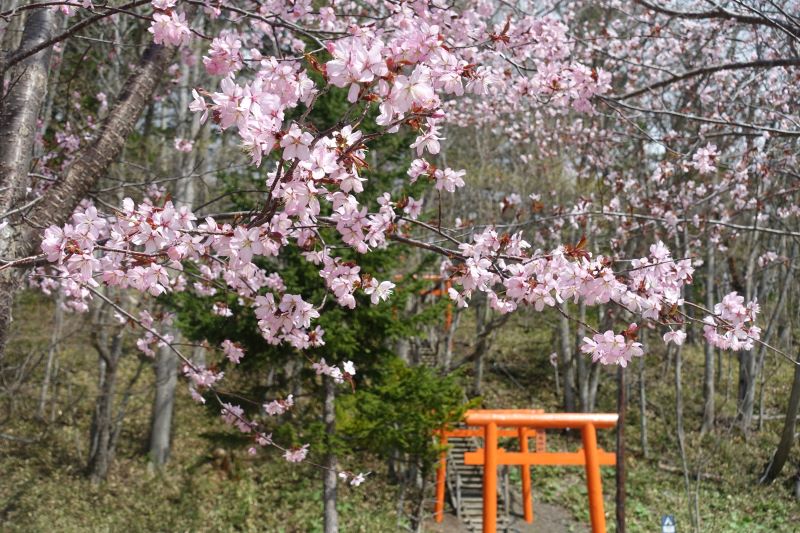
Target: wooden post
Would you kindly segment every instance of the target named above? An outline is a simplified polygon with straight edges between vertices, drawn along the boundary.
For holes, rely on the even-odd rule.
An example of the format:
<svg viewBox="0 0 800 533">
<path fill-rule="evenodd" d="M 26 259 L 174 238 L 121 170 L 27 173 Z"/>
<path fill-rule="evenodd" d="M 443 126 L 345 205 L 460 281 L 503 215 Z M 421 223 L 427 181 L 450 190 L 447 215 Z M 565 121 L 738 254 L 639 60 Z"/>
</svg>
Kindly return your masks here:
<svg viewBox="0 0 800 533">
<path fill-rule="evenodd" d="M 589 423 L 582 427 L 582 433 L 584 452 L 586 461 L 585 464 L 592 530 L 593 533 L 606 533 L 606 529 L 604 509 L 602 488 L 599 464 L 596 433 L 595 426 Z"/>
<path fill-rule="evenodd" d="M 497 441 L 498 439 L 496 422 L 490 422 L 485 427 L 484 447 L 485 451 L 484 477 L 483 496 L 483 533 L 496 533 L 497 509 Z"/>
<path fill-rule="evenodd" d="M 446 458 L 447 460 L 446 449 L 441 452 L 439 468 L 437 469 L 436 490 L 436 505 L 435 510 L 436 522 L 441 523 L 443 520 L 444 502 L 445 494 L 446 470 Z M 448 440 L 444 429 L 442 429 L 440 436 L 440 445 L 444 447 L 447 445 Z"/>
<path fill-rule="evenodd" d="M 532 523 L 534 519 L 533 509 L 530 465 L 521 465 L 522 491 L 522 495 L 524 514 L 524 518 L 527 523 Z M 526 454 L 529 452 L 528 432 L 526 428 L 520 426 L 519 431 L 520 452 Z"/>
</svg>

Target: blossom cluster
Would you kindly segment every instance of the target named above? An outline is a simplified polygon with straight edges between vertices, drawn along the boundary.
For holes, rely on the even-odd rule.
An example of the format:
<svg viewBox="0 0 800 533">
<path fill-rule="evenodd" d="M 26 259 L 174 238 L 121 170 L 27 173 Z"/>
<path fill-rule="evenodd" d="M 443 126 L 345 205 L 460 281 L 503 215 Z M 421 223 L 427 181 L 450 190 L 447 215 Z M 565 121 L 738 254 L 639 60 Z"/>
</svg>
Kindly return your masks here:
<svg viewBox="0 0 800 533">
<path fill-rule="evenodd" d="M 643 355 L 642 344 L 638 342 L 628 339 L 622 334 L 616 334 L 610 330 L 600 334 L 596 334 L 591 338 L 585 337 L 581 346 L 581 351 L 588 354 L 591 354 L 593 361 L 603 364 L 617 364 L 625 368 L 633 357 L 639 357 Z"/>
<path fill-rule="evenodd" d="M 755 318 L 761 307 L 755 301 L 745 304 L 744 297 L 733 292 L 723 297 L 722 301 L 714 306 L 714 314 L 704 318 L 704 335 L 707 341 L 718 348 L 734 350 L 749 350 L 753 348 L 754 342 L 760 338 L 760 328 L 754 324 Z"/>
</svg>

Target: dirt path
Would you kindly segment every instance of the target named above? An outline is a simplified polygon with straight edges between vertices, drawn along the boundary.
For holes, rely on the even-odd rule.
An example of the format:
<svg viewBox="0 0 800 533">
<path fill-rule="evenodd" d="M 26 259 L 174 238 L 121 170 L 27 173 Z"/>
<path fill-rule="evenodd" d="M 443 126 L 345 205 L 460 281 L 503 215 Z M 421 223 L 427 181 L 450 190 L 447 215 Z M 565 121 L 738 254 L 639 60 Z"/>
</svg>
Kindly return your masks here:
<svg viewBox="0 0 800 533">
<path fill-rule="evenodd" d="M 538 502 L 534 506 L 534 522 L 530 524 L 526 523 L 520 516 L 514 516 L 509 532 L 528 533 L 588 533 L 589 527 L 576 521 L 564 507 Z M 466 526 L 452 513 L 446 513 L 443 522 L 439 524 L 432 520 L 425 523 L 424 531 L 428 533 L 470 533 Z"/>
</svg>

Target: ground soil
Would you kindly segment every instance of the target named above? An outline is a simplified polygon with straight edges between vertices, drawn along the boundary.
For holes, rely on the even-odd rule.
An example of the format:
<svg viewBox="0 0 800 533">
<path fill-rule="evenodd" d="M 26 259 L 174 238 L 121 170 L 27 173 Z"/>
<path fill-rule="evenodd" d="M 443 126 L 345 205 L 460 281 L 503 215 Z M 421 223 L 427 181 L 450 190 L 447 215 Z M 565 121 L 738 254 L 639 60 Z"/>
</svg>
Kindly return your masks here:
<svg viewBox="0 0 800 533">
<path fill-rule="evenodd" d="M 577 522 L 565 508 L 545 503 L 536 503 L 534 507 L 534 522 L 530 524 L 526 523 L 520 515 L 512 515 L 512 521 L 507 533 L 588 533 L 589 529 L 586 525 Z M 469 529 L 452 513 L 445 513 L 443 522 L 439 524 L 432 519 L 425 523 L 424 528 L 425 533 L 470 533 Z"/>
</svg>

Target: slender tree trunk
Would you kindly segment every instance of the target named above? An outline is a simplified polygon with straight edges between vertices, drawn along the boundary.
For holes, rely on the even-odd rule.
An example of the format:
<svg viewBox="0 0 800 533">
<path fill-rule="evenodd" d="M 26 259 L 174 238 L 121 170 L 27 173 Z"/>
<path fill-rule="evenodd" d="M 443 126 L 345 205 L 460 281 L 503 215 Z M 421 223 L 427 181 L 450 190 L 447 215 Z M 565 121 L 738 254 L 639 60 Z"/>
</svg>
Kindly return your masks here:
<svg viewBox="0 0 800 533">
<path fill-rule="evenodd" d="M 37 412 L 37 417 L 41 419 L 45 419 L 45 414 L 50 385 L 52 380 L 54 363 L 58 348 L 63 327 L 64 311 L 62 306 L 64 299 L 60 291 L 55 303 L 54 316 L 54 321 L 44 373 Z"/>
<path fill-rule="evenodd" d="M 109 468 L 113 459 L 113 446 L 112 437 L 115 423 L 113 410 L 119 360 L 122 354 L 123 334 L 121 330 L 108 341 L 108 335 L 102 334 L 95 340 L 94 344 L 100 358 L 99 369 L 99 390 L 92 422 L 90 441 L 90 450 L 87 471 L 91 482 L 96 484 L 107 478 Z"/>
<path fill-rule="evenodd" d="M 639 381 L 639 395 L 640 417 L 640 443 L 642 450 L 643 457 L 647 459 L 649 455 L 648 432 L 647 407 L 645 377 L 645 363 L 646 357 L 641 357 L 639 363 L 638 375 Z"/>
<path fill-rule="evenodd" d="M 768 484 L 775 480 L 780 473 L 788 459 L 791 450 L 796 440 L 795 436 L 798 410 L 800 406 L 800 365 L 795 365 L 792 385 L 784 424 L 779 443 L 759 481 L 763 484 Z"/>
<path fill-rule="evenodd" d="M 739 364 L 738 411 L 741 430 L 745 437 L 749 436 L 754 408 L 757 377 L 756 353 L 752 350 L 739 352 Z M 753 278 L 757 253 L 757 247 L 753 246 L 748 260 L 746 282 L 746 301 L 751 301 L 754 296 L 754 285 Z"/>
<path fill-rule="evenodd" d="M 626 528 L 625 515 L 625 509 L 626 493 L 625 486 L 626 482 L 625 447 L 625 429 L 627 405 L 625 374 L 625 368 L 619 366 L 617 370 L 617 382 L 618 388 L 617 405 L 619 418 L 617 427 L 616 444 L 617 449 L 616 454 L 616 515 L 617 533 L 625 533 Z"/>
<path fill-rule="evenodd" d="M 569 319 L 565 316 L 561 314 L 560 325 L 561 353 L 563 373 L 563 383 L 564 407 L 566 412 L 574 412 L 576 408 L 574 383 L 575 379 L 575 359 L 571 341 L 571 335 Z"/>
<path fill-rule="evenodd" d="M 584 354 L 578 353 L 577 348 L 581 345 L 585 330 L 582 324 L 586 322 L 586 310 L 584 302 L 579 302 L 579 324 L 576 329 L 576 340 L 575 344 L 576 350 L 575 358 L 577 362 L 577 385 L 579 400 L 579 404 L 581 412 L 589 412 L 589 361 Z"/>
<path fill-rule="evenodd" d="M 428 477 L 427 472 L 419 465 L 416 470 L 416 497 L 413 522 L 412 525 L 414 528 L 415 533 L 422 533 L 424 524 L 425 504 L 425 481 Z"/>
<path fill-rule="evenodd" d="M 451 319 L 450 327 L 445 331 L 444 342 L 444 350 L 441 364 L 441 368 L 446 372 L 448 372 L 452 363 L 453 355 L 453 345 L 457 329 L 460 322 L 461 312 L 457 310 L 450 309 L 448 312 Z"/>
<path fill-rule="evenodd" d="M 177 381 L 177 373 L 178 359 L 176 354 L 168 346 L 164 346 L 159 351 L 156 359 L 155 370 L 156 377 L 154 402 L 153 406 L 149 447 L 150 465 L 161 468 L 168 460 L 171 447 L 171 441 L 172 423 L 175 399 L 175 389 Z"/>
<path fill-rule="evenodd" d="M 686 452 L 685 437 L 684 412 L 682 390 L 682 346 L 677 346 L 675 350 L 675 356 L 674 360 L 675 364 L 675 387 L 676 399 L 675 403 L 676 415 L 676 431 L 683 472 L 684 476 L 685 488 L 690 518 L 693 530 L 697 531 L 697 523 L 691 499 L 689 472 Z"/>
<path fill-rule="evenodd" d="M 178 355 L 172 350 L 165 346 L 159 352 L 156 364 L 156 387 L 154 400 L 150 438 L 150 456 L 151 466 L 162 467 L 168 460 L 171 447 L 172 425 L 175 406 L 175 390 L 177 382 Z M 201 126 L 197 114 L 193 115 L 190 122 L 187 114 L 190 97 L 190 80 L 196 75 L 200 62 L 196 61 L 193 66 L 183 64 L 182 69 L 182 88 L 179 93 L 179 102 L 176 119 L 179 137 L 194 139 L 197 135 Z M 169 162 L 171 167 L 167 169 L 177 176 L 187 173 L 194 173 L 199 149 L 199 147 L 186 154 L 171 150 L 162 155 L 162 160 Z M 186 204 L 191 207 L 195 206 L 198 189 L 195 177 L 191 176 L 177 182 L 174 191 L 176 205 Z M 176 340 L 180 337 L 180 331 L 172 325 L 169 332 Z M 196 58 L 200 54 L 195 52 Z"/>
<path fill-rule="evenodd" d="M 710 343 L 706 342 L 704 348 L 704 370 L 703 393 L 703 416 L 701 428 L 701 435 L 713 431 L 715 423 L 715 363 L 714 358 L 715 352 L 714 348 Z M 715 277 L 715 253 L 712 245 L 709 245 L 706 263 L 707 268 L 705 294 L 706 292 L 706 300 L 705 304 L 707 309 L 712 310 L 715 303 L 713 290 Z"/>
<path fill-rule="evenodd" d="M 475 350 L 473 392 L 473 396 L 480 396 L 482 392 L 482 385 L 485 363 L 485 359 L 488 343 L 488 332 L 486 331 L 488 315 L 488 303 L 482 293 L 478 293 L 473 300 L 476 314 L 476 335 L 477 337 Z"/>
<path fill-rule="evenodd" d="M 798 466 L 798 470 L 795 474 L 794 481 L 794 496 L 796 500 L 800 501 L 800 466 Z"/>
<path fill-rule="evenodd" d="M 335 384 L 331 378 L 324 377 L 324 394 L 323 419 L 327 440 L 328 449 L 326 453 L 323 475 L 324 533 L 338 533 L 339 527 L 338 523 L 337 500 L 338 465 L 337 456 L 334 449 L 335 444 L 334 440 L 336 429 L 335 394 L 336 390 Z"/>
<path fill-rule="evenodd" d="M 755 353 L 751 350 L 740 352 L 739 357 L 740 366 L 739 383 L 739 408 L 738 406 L 740 425 L 740 429 L 745 436 L 749 435 L 751 426 L 755 400 L 756 364 Z"/>
<path fill-rule="evenodd" d="M 761 339 L 763 343 L 767 343 L 771 342 L 772 335 L 778 325 L 780 316 L 785 316 L 786 296 L 789 291 L 789 285 L 792 278 L 793 270 L 792 266 L 797 255 L 797 246 L 793 244 L 791 255 L 786 266 L 786 272 L 780 279 L 778 283 L 778 299 L 768 320 L 766 329 L 763 331 Z M 760 377 L 759 398 L 759 415 L 758 429 L 762 430 L 764 419 L 764 391 L 765 375 L 764 370 L 766 351 L 766 344 L 761 344 L 758 348 L 757 354 L 754 358 L 755 370 L 756 375 Z M 753 384 L 753 396 L 755 396 L 755 384 Z M 784 245 L 784 254 L 786 249 Z M 791 330 L 791 326 L 787 329 Z"/>
<path fill-rule="evenodd" d="M 602 366 L 598 363 L 592 363 L 590 370 L 590 379 L 587 402 L 588 402 L 587 408 L 587 412 L 594 412 L 596 404 L 598 390 L 602 372 Z"/>
<path fill-rule="evenodd" d="M 760 371 L 759 398 L 758 397 L 759 415 L 758 413 L 759 418 L 757 428 L 759 432 L 763 430 L 764 420 L 765 415 L 764 396 L 764 387 L 766 379 L 766 371 L 765 367 L 761 364 L 759 364 Z M 763 360 L 760 362 L 765 363 Z"/>
</svg>

